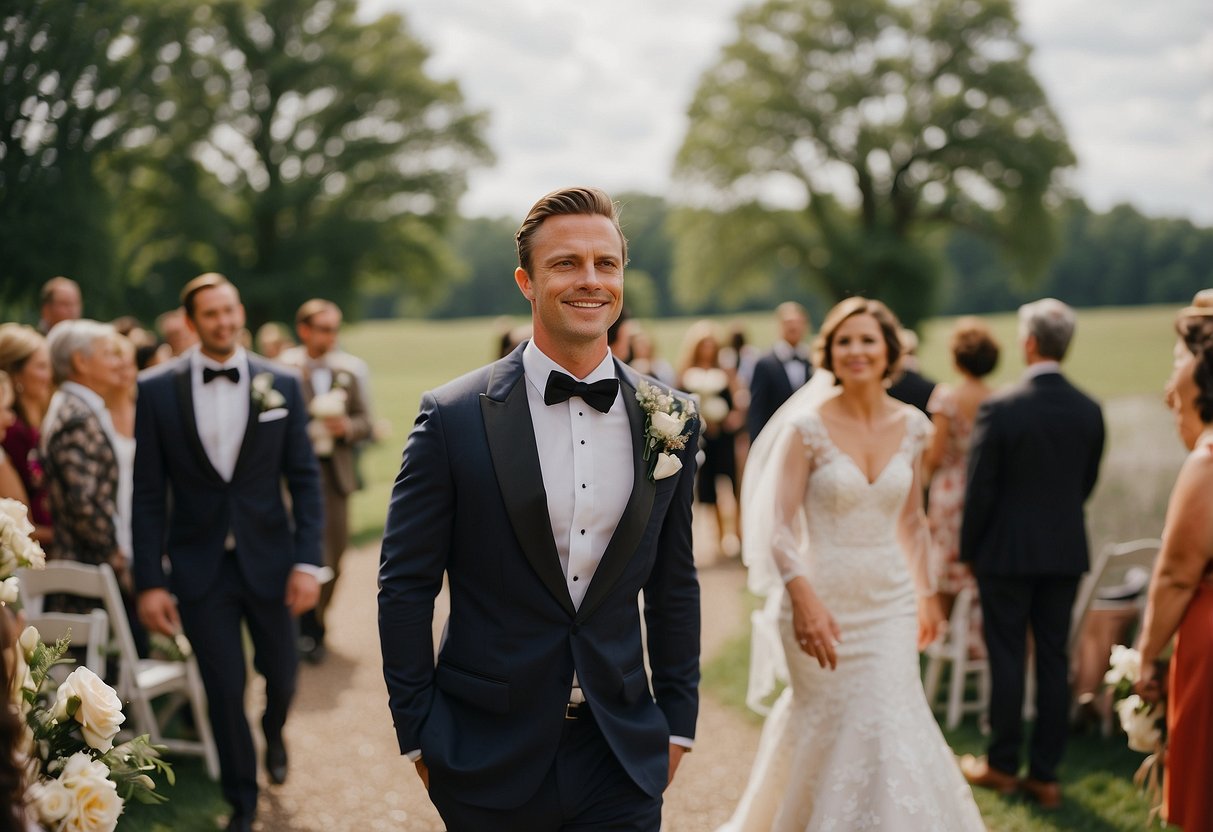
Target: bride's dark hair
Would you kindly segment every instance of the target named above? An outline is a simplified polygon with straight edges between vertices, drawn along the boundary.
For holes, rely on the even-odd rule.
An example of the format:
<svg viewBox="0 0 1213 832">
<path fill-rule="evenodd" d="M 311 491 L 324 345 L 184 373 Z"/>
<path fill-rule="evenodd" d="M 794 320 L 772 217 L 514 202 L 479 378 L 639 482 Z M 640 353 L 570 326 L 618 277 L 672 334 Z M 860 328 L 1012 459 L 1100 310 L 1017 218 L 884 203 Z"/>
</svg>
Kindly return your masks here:
<svg viewBox="0 0 1213 832">
<path fill-rule="evenodd" d="M 823 321 L 814 345 L 814 364 L 832 373 L 834 369 L 832 352 L 834 338 L 838 329 L 846 320 L 861 314 L 871 315 L 878 323 L 887 347 L 888 364 L 884 374 L 887 379 L 896 372 L 902 353 L 902 346 L 900 338 L 900 325 L 894 313 L 881 301 L 855 296 L 840 302 L 832 308 Z"/>
<path fill-rule="evenodd" d="M 22 731 L 21 720 L 9 699 L 13 684 L 14 664 L 12 651 L 22 650 L 17 641 L 16 626 L 11 611 L 6 607 L 0 607 L 0 832 L 18 832 L 25 829 L 24 786 L 22 772 L 15 759 L 15 753 Z"/>
</svg>

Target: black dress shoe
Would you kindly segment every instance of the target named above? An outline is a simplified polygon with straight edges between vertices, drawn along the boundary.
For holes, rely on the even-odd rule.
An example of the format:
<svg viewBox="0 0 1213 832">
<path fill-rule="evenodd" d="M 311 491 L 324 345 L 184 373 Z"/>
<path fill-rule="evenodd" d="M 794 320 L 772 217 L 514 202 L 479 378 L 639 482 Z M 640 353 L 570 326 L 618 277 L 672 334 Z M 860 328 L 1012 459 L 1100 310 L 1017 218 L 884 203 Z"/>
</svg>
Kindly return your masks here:
<svg viewBox="0 0 1213 832">
<path fill-rule="evenodd" d="M 287 777 L 288 769 L 288 758 L 284 743 L 280 739 L 275 741 L 267 740 L 267 746 L 265 754 L 265 762 L 269 780 L 275 785 L 280 785 L 284 783 Z"/>
<path fill-rule="evenodd" d="M 232 815 L 226 828 L 227 832 L 251 832 L 253 818 L 248 815 L 240 813 L 236 813 Z"/>
</svg>

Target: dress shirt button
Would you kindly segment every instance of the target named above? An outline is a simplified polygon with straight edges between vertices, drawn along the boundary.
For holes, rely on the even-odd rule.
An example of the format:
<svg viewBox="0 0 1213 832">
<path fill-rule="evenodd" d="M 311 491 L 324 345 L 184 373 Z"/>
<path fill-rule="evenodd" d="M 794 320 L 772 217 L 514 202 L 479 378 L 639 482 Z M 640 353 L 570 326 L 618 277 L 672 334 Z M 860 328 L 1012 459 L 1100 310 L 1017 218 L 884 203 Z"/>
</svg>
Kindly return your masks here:
<svg viewBox="0 0 1213 832">
<path fill-rule="evenodd" d="M 585 440 L 581 440 L 580 443 L 581 445 L 585 445 L 586 443 L 586 441 Z"/>
<path fill-rule="evenodd" d="M 587 488 L 587 486 L 584 482 L 581 486 L 583 489 Z"/>
<path fill-rule="evenodd" d="M 580 416 L 584 416 L 584 412 L 579 411 L 578 414 Z"/>
<path fill-rule="evenodd" d="M 574 575 L 572 579 L 575 582 L 579 581 L 579 576 Z"/>
<path fill-rule="evenodd" d="M 581 529 L 580 532 L 581 535 L 585 535 L 586 534 L 586 530 L 585 529 Z"/>
</svg>

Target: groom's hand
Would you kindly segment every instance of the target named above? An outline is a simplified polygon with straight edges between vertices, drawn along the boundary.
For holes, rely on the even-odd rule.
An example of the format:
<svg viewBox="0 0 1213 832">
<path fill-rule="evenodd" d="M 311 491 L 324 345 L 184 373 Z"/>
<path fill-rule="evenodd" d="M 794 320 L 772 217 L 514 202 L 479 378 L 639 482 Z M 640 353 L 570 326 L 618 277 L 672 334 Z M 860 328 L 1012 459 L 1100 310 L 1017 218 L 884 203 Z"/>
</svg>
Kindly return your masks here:
<svg viewBox="0 0 1213 832">
<path fill-rule="evenodd" d="M 176 604 L 169 592 L 162 588 L 153 588 L 142 592 L 137 598 L 137 610 L 138 618 L 148 630 L 172 637 L 180 633 L 180 622 Z"/>
<path fill-rule="evenodd" d="M 428 769 L 423 760 L 419 758 L 415 761 L 415 765 L 418 775 L 428 793 L 429 787 L 429 774 Z"/>
<path fill-rule="evenodd" d="M 669 746 L 669 768 L 667 786 L 673 781 L 676 771 L 684 754 L 687 750 L 685 746 L 678 745 L 671 743 Z"/>
<path fill-rule="evenodd" d="M 297 568 L 292 570 L 288 580 L 285 595 L 285 603 L 290 609 L 292 615 L 298 616 L 312 609 L 317 605 L 320 595 L 320 584 L 316 576 L 302 569 Z"/>
</svg>

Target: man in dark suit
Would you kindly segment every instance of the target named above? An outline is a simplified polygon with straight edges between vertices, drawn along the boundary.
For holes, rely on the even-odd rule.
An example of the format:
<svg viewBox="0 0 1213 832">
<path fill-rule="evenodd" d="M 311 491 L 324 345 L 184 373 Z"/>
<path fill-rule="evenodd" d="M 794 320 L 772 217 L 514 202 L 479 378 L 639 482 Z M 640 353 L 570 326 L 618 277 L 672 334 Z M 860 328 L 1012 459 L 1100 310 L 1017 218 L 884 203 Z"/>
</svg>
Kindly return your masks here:
<svg viewBox="0 0 1213 832">
<path fill-rule="evenodd" d="M 610 197 L 596 189 L 572 188 L 550 194 L 534 205 L 517 234 L 519 265 L 514 278 L 532 307 L 534 337 L 501 360 L 424 395 L 391 500 L 380 565 L 380 634 L 390 705 L 401 751 L 412 759 L 451 832 L 578 829 L 657 830 L 663 793 L 693 737 L 698 706 L 699 592 L 692 554 L 691 510 L 697 423 L 692 417 L 648 455 L 646 427 L 668 421 L 648 414 L 636 397 L 648 384 L 608 353 L 606 331 L 621 309 L 626 245 Z M 445 572 L 450 586 L 450 617 L 435 668 L 430 622 Z M 643 593 L 651 680 L 645 671 L 638 598 Z M 658 408 L 677 411 L 677 400 L 666 399 Z"/>
<path fill-rule="evenodd" d="M 282 363 L 299 369 L 304 399 L 312 417 L 309 430 L 320 466 L 325 508 L 324 556 L 326 565 L 333 570 L 333 579 L 324 583 L 317 607 L 300 618 L 300 652 L 306 661 L 317 664 L 324 659 L 327 627 L 325 617 L 340 571 L 341 558 L 349 544 L 348 504 L 350 495 L 359 488 L 356 454 L 357 445 L 371 438 L 372 427 L 358 368 L 336 349 L 342 320 L 341 308 L 329 300 L 312 299 L 301 305 L 296 316 L 296 331 L 301 345 L 284 350 L 278 358 Z"/>
<path fill-rule="evenodd" d="M 1047 809 L 1061 805 L 1057 773 L 1068 729 L 1069 692 L 1067 651 L 1073 602 L 1081 575 L 1089 568 L 1084 506 L 1096 483 L 1104 441 L 1104 426 L 1100 406 L 1069 383 L 1059 370 L 1075 329 L 1074 311 L 1059 301 L 1047 298 L 1019 309 L 1020 339 L 1028 369 L 1022 382 L 990 397 L 978 410 L 973 434 L 960 542 L 960 559 L 971 567 L 978 581 L 992 681 L 990 708 L 991 736 L 986 760 L 966 758 L 961 766 L 970 782 L 1009 793 L 1021 787 Z M 1017 780 L 1022 741 L 1026 643 L 1029 627 L 1033 636 L 1037 689 L 1035 726 L 1030 740 L 1027 778 Z"/>
<path fill-rule="evenodd" d="M 917 356 L 919 340 L 916 334 L 911 330 L 902 328 L 899 332 L 899 337 L 902 347 L 902 355 L 897 376 L 888 390 L 890 396 L 915 407 L 929 417 L 928 404 L 937 382 L 921 374 Z"/>
<path fill-rule="evenodd" d="M 188 283 L 182 293 L 182 306 L 201 344 L 173 362 L 153 368 L 140 379 L 136 421 L 137 444 L 133 506 L 134 569 L 140 618 L 149 629 L 170 635 L 183 629 L 199 662 L 220 761 L 222 789 L 233 810 L 228 830 L 250 830 L 258 797 L 254 745 L 244 710 L 245 672 L 242 626 L 247 626 L 255 651 L 255 666 L 266 678 L 266 708 L 262 721 L 266 744 L 266 767 L 272 783 L 286 778 L 287 758 L 282 733 L 295 685 L 298 662 L 295 617 L 314 606 L 319 595 L 323 509 L 317 464 L 306 432 L 307 416 L 297 377 L 244 351 L 237 340 L 246 320 L 236 288 L 221 275 L 205 274 Z M 290 491 L 290 509 L 283 500 L 282 482 Z M 172 565 L 167 574 L 162 556 Z"/>
<path fill-rule="evenodd" d="M 802 343 L 810 328 L 808 316 L 801 304 L 789 301 L 778 306 L 775 313 L 781 335 L 771 350 L 756 362 L 750 389 L 750 403 L 747 416 L 747 425 L 752 443 L 777 409 L 813 374 L 808 352 Z"/>
</svg>

